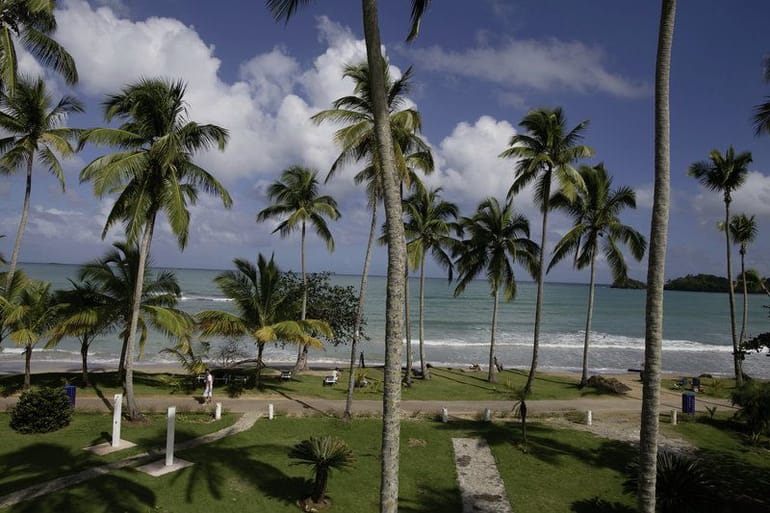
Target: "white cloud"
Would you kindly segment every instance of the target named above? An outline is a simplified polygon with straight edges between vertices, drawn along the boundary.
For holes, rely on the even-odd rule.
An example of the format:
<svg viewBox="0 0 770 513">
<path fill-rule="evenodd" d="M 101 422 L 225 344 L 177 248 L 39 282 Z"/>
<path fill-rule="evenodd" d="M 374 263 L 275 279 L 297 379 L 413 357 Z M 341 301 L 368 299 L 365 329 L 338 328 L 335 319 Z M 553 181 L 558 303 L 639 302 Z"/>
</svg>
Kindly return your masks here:
<svg viewBox="0 0 770 513">
<path fill-rule="evenodd" d="M 553 90 L 572 90 L 583 93 L 598 91 L 620 97 L 637 97 L 649 94 L 649 85 L 634 82 L 608 70 L 604 63 L 605 53 L 601 48 L 588 46 L 581 42 L 566 42 L 553 38 L 545 41 L 527 40 L 510 40 L 498 47 L 480 46 L 459 52 L 446 50 L 438 46 L 412 50 L 411 54 L 421 68 L 484 80 L 508 87 L 525 87 L 540 91 Z"/>
</svg>

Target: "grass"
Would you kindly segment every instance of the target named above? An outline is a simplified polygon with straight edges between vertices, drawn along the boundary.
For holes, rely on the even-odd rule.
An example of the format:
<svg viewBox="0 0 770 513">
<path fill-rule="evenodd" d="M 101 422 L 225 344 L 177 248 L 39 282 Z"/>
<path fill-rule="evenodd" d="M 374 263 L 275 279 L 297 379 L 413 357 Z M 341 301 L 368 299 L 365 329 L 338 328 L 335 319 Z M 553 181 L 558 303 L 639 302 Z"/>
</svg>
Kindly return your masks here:
<svg viewBox="0 0 770 513">
<path fill-rule="evenodd" d="M 515 388 L 524 387 L 528 373 L 517 370 L 507 370 L 498 374 L 498 384 L 487 383 L 485 372 L 454 369 L 433 368 L 431 380 L 414 379 L 412 386 L 402 388 L 402 400 L 434 400 L 450 398 L 454 400 L 511 400 L 512 396 L 509 386 Z M 215 393 L 247 397 L 264 397 L 272 394 L 303 397 L 344 400 L 346 396 L 348 373 L 343 372 L 337 385 L 331 386 L 322 386 L 322 376 L 316 373 L 295 375 L 292 380 L 279 380 L 279 371 L 273 369 L 264 369 L 261 389 L 255 387 L 253 376 L 246 387 L 215 385 Z M 201 389 L 191 376 L 172 374 L 134 372 L 134 389 L 137 396 L 148 395 L 200 394 Z M 590 388 L 578 389 L 578 379 L 540 374 L 536 378 L 531 399 L 569 399 L 602 395 L 597 390 Z M 113 394 L 122 392 L 114 372 L 91 374 L 89 387 L 78 389 L 77 394 L 111 398 Z M 381 368 L 366 368 L 366 373 L 369 386 L 355 389 L 355 399 L 380 399 L 382 392 L 383 373 Z M 66 383 L 81 385 L 80 374 L 70 373 L 45 373 L 32 375 L 33 386 L 62 386 Z M 6 396 L 19 392 L 23 384 L 23 375 L 0 376 L 0 392 Z"/>
<path fill-rule="evenodd" d="M 12 507 L 8 511 L 50 513 L 75 510 L 86 513 L 103 511 L 156 512 L 269 511 L 277 513 L 298 511 L 295 503 L 309 491 L 311 475 L 309 467 L 292 464 L 287 455 L 290 447 L 310 435 L 330 434 L 344 439 L 354 450 L 356 462 L 352 470 L 332 473 L 329 489 L 334 511 L 378 512 L 380 420 L 374 419 L 357 419 L 350 425 L 334 419 L 310 418 L 278 418 L 273 421 L 260 420 L 253 429 L 212 444 L 177 453 L 179 457 L 195 462 L 192 467 L 156 479 L 127 469 Z M 461 513 L 461 504 L 451 447 L 451 437 L 483 437 L 489 441 L 516 512 L 585 512 L 596 496 L 618 508 L 631 508 L 633 497 L 623 494 L 624 465 L 634 452 L 626 445 L 595 438 L 587 433 L 559 430 L 532 423 L 529 433 L 529 451 L 525 453 L 518 446 L 518 426 L 505 423 L 455 422 L 448 424 L 419 420 L 403 420 L 401 436 L 400 511 L 408 513 Z M 98 416 L 79 414 L 79 423 L 45 440 L 30 443 L 55 447 L 62 456 L 56 465 L 66 467 L 67 458 L 79 452 L 82 439 L 90 439 L 86 429 Z M 25 482 L 37 482 L 51 478 L 44 465 L 32 465 L 44 457 L 26 447 L 27 471 L 22 474 L 19 466 L 6 469 L 4 487 L 21 486 Z M 0 451 L 0 461 L 11 461 L 9 456 L 21 451 L 10 450 L 7 443 Z M 90 437 L 99 436 L 95 429 Z"/>
<path fill-rule="evenodd" d="M 176 513 L 264 511 L 279 513 L 298 511 L 296 501 L 304 497 L 310 488 L 311 472 L 307 466 L 293 464 L 286 454 L 293 445 L 308 437 L 329 434 L 344 439 L 352 448 L 357 459 L 352 469 L 331 474 L 329 494 L 334 504 L 332 511 L 378 512 L 380 419 L 358 418 L 351 423 L 324 417 L 277 417 L 274 421 L 259 420 L 253 429 L 211 444 L 176 453 L 180 457 L 195 463 L 192 467 L 155 479 L 128 468 L 5 510 L 16 513 L 55 513 L 59 511 L 155 513 Z M 401 422 L 400 511 L 407 513 L 461 513 L 461 504 L 451 446 L 452 437 L 480 437 L 488 440 L 514 510 L 520 513 L 633 513 L 635 498 L 624 489 L 628 476 L 628 465 L 638 453 L 630 444 L 599 438 L 585 432 L 561 429 L 538 423 L 529 423 L 527 447 L 523 447 L 519 424 L 507 422 L 454 421 L 447 424 L 427 420 L 405 419 Z M 7 415 L 0 415 L 0 435 L 5 442 L 0 448 L 0 494 L 110 460 L 84 453 L 80 447 L 104 440 L 103 428 L 110 426 L 111 416 L 78 412 L 72 425 L 56 433 L 32 436 L 16 434 L 7 428 Z M 719 484 L 720 490 L 736 494 L 741 511 L 770 511 L 770 462 L 767 438 L 754 447 L 733 422 L 723 416 L 711 421 L 688 421 L 675 426 L 663 424 L 662 428 L 692 441 L 699 449 L 698 454 Z M 124 425 L 124 438 L 139 442 L 144 449 L 164 445 L 164 417 L 155 415 L 148 424 Z M 203 417 L 191 415 L 188 422 L 178 419 L 178 440 L 214 429 Z M 129 453 L 110 456 L 119 459 Z"/>
<path fill-rule="evenodd" d="M 41 434 L 20 434 L 9 428 L 9 414 L 0 414 L 0 438 L 3 442 L 0 447 L 0 496 L 18 489 L 142 452 L 147 449 L 165 447 L 166 437 L 166 417 L 162 415 L 147 415 L 142 422 L 123 422 L 121 429 L 121 438 L 136 443 L 138 447 L 104 456 L 97 456 L 82 449 L 111 440 L 112 414 L 87 414 L 75 413 L 69 426 L 56 432 Z M 180 442 L 221 429 L 233 423 L 236 418 L 232 415 L 224 415 L 221 421 L 213 422 L 208 414 L 178 414 L 176 420 L 176 441 Z"/>
<path fill-rule="evenodd" d="M 702 391 L 698 394 L 722 399 L 729 399 L 731 394 L 735 389 L 735 378 L 705 377 L 701 379 L 701 387 Z M 677 386 L 680 378 L 667 378 L 662 380 L 661 386 L 666 389 L 680 391 L 684 392 L 692 389 L 691 384 L 684 387 Z M 691 378 L 686 379 L 691 380 Z"/>
</svg>

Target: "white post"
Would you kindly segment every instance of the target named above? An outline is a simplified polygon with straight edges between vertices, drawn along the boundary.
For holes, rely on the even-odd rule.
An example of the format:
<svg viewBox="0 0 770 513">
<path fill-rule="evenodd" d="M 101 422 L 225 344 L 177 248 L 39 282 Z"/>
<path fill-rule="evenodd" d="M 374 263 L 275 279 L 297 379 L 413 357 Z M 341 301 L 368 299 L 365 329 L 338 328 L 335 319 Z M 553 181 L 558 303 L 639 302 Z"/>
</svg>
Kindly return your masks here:
<svg viewBox="0 0 770 513">
<path fill-rule="evenodd" d="M 122 394 L 115 394 L 113 400 L 114 404 L 113 413 L 113 426 L 111 447 L 115 448 L 119 447 L 121 439 L 121 431 L 122 409 Z"/>
<path fill-rule="evenodd" d="M 588 426 L 592 426 L 592 412 L 593 411 L 589 410 L 587 412 L 586 422 Z"/>
<path fill-rule="evenodd" d="M 448 411 L 446 407 L 442 408 L 442 421 L 443 423 L 447 423 L 448 421 Z"/>
<path fill-rule="evenodd" d="M 274 414 L 274 406 L 271 402 L 268 406 L 268 416 L 269 420 L 273 420 Z"/>
<path fill-rule="evenodd" d="M 222 404 L 221 402 L 217 402 L 216 404 L 215 413 L 215 420 L 219 420 L 221 419 L 222 409 Z"/>
<path fill-rule="evenodd" d="M 673 425 L 677 425 L 677 411 L 676 409 L 672 409 L 671 412 L 671 424 Z"/>
<path fill-rule="evenodd" d="M 485 408 L 484 413 L 484 421 L 486 422 L 490 422 L 491 420 L 491 412 L 490 408 Z"/>
<path fill-rule="evenodd" d="M 168 407 L 167 441 L 166 448 L 166 457 L 165 466 L 171 466 L 174 464 L 174 445 L 175 423 L 175 416 L 176 410 L 175 406 Z"/>
</svg>

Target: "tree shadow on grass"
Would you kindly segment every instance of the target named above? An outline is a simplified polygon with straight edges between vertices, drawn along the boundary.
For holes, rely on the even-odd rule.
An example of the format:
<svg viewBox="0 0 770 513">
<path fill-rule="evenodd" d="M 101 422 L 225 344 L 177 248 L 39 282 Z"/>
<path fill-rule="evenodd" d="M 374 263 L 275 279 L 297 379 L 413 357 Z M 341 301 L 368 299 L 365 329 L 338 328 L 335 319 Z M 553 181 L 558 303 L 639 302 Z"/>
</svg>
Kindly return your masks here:
<svg viewBox="0 0 770 513">
<path fill-rule="evenodd" d="M 102 511 L 106 513 L 117 511 L 129 513 L 144 513 L 152 510 L 156 503 L 155 493 L 150 489 L 131 480 L 112 474 L 90 480 L 84 484 L 16 504 L 7 510 L 11 513 L 54 513 L 84 511 Z"/>
<path fill-rule="evenodd" d="M 597 446 L 591 443 L 581 446 L 559 439 L 570 430 L 550 427 L 536 423 L 527 423 L 527 454 L 549 464 L 556 465 L 562 457 L 571 457 L 591 465 L 607 468 L 624 473 L 629 460 L 636 452 L 632 446 L 620 441 L 596 438 Z M 520 424 L 483 423 L 479 421 L 467 420 L 460 420 L 441 425 L 441 429 L 462 431 L 464 437 L 477 437 L 484 438 L 490 446 L 524 446 Z M 576 437 L 591 437 L 591 434 L 574 431 Z"/>
<path fill-rule="evenodd" d="M 411 498 L 399 497 L 399 511 L 403 513 L 462 513 L 462 500 L 458 488 L 442 489 L 428 486 L 418 489 L 416 498 Z"/>
<path fill-rule="evenodd" d="M 0 483 L 0 496 L 55 478 L 85 469 L 90 466 L 98 464 L 98 460 L 90 454 L 82 451 L 74 451 L 59 445 L 48 443 L 37 443 L 20 449 L 11 453 L 5 454 L 0 465 L 0 475 L 11 478 L 13 480 Z"/>
<path fill-rule="evenodd" d="M 603 500 L 597 497 L 573 502 L 570 509 L 575 513 L 633 513 L 637 510 L 625 504 Z"/>
<path fill-rule="evenodd" d="M 285 457 L 288 449 L 281 445 L 259 444 L 242 447 L 225 447 L 215 444 L 195 448 L 185 452 L 185 458 L 195 462 L 186 473 L 175 475 L 174 480 L 186 479 L 186 499 L 188 503 L 193 503 L 195 490 L 205 486 L 213 497 L 220 499 L 226 495 L 226 486 L 232 485 L 225 477 L 234 472 L 251 487 L 258 489 L 266 496 L 290 504 L 307 496 L 311 489 L 312 482 L 306 478 L 291 476 L 274 466 L 259 459 L 258 455 L 279 453 Z"/>
</svg>

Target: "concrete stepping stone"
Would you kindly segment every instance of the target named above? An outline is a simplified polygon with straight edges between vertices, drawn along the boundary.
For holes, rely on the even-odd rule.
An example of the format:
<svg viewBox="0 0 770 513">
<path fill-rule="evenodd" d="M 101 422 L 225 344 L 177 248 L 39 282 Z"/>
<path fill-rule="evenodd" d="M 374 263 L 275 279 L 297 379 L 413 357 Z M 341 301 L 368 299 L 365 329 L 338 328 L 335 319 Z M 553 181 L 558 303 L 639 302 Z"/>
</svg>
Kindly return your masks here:
<svg viewBox="0 0 770 513">
<path fill-rule="evenodd" d="M 512 509 L 505 490 L 504 484 L 498 471 L 491 449 L 485 440 L 473 438 L 453 438 L 452 442 L 454 450 L 458 481 L 462 499 L 464 513 L 512 513 Z"/>
</svg>

